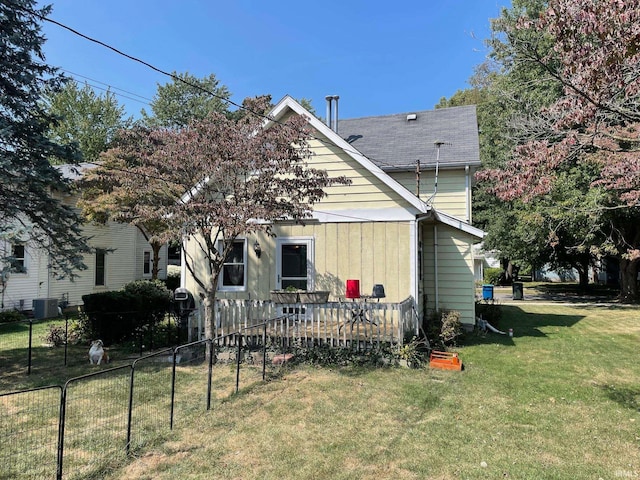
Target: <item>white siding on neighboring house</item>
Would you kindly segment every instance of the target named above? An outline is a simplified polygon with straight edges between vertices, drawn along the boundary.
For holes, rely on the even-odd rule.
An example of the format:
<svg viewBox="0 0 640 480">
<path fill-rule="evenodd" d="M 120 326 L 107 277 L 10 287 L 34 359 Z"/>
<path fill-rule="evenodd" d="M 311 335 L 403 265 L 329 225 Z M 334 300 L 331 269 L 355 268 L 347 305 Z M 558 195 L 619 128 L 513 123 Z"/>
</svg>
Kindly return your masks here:
<svg viewBox="0 0 640 480">
<path fill-rule="evenodd" d="M 58 280 L 52 279 L 48 297 L 61 298 L 63 294 L 68 294 L 70 303 L 74 305 L 82 303 L 82 295 L 104 291 L 120 289 L 126 284 L 136 279 L 136 239 L 137 229 L 128 225 L 109 222 L 106 226 L 92 225 L 85 226 L 84 230 L 85 234 L 92 236 L 90 243 L 92 247 L 106 250 L 105 267 L 105 285 L 95 285 L 96 271 L 96 261 L 95 254 L 85 256 L 84 261 L 88 269 L 79 273 L 79 277 L 72 281 L 68 279 Z"/>
<path fill-rule="evenodd" d="M 25 248 L 25 264 L 26 272 L 23 273 L 11 272 L 2 299 L 2 305 L 4 309 L 11 309 L 24 310 L 31 309 L 31 302 L 34 297 L 34 292 L 39 291 L 39 287 L 45 284 L 46 275 L 46 271 L 43 272 L 38 266 L 43 263 L 46 264 L 46 256 L 41 251 L 32 249 L 28 244 Z"/>
<path fill-rule="evenodd" d="M 147 253 L 150 259 L 149 266 L 152 270 L 153 251 L 151 245 L 149 244 L 140 230 L 136 228 L 136 279 L 152 279 L 151 269 L 147 274 L 144 270 L 145 260 L 145 253 Z M 159 255 L 159 266 L 158 279 L 166 279 L 167 273 L 168 257 L 167 246 L 165 243 L 160 250 Z"/>
</svg>

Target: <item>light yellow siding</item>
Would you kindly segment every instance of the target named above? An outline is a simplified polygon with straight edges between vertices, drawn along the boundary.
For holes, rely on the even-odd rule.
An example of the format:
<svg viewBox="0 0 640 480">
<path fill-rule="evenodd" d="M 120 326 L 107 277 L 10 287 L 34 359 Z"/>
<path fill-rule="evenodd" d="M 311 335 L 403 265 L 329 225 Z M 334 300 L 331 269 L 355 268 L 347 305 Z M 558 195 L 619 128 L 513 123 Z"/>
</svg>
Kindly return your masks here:
<svg viewBox="0 0 640 480">
<path fill-rule="evenodd" d="M 475 291 L 472 250 L 473 238 L 456 229 L 441 224 L 437 224 L 437 247 L 434 241 L 434 227 L 431 223 L 422 227 L 422 237 L 423 251 L 422 260 L 423 277 L 421 283 L 421 291 L 427 295 L 426 307 L 429 312 L 437 308 L 443 310 L 458 310 L 461 314 L 462 323 L 475 324 Z M 437 282 L 436 279 L 436 262 L 437 264 Z M 437 253 L 437 262 L 434 260 Z M 438 291 L 436 295 L 436 284 Z M 438 303 L 436 306 L 436 296 Z"/>
<path fill-rule="evenodd" d="M 456 169 L 439 169 L 437 191 L 434 189 L 435 169 L 422 170 L 420 180 L 420 198 L 425 202 L 436 192 L 433 200 L 430 204 L 438 210 L 471 223 L 470 192 L 467 187 L 470 183 L 471 179 L 467 177 L 464 167 Z M 415 195 L 417 191 L 415 172 L 394 172 L 389 175 Z"/>
<path fill-rule="evenodd" d="M 244 292 L 218 292 L 218 298 L 238 298 L 269 299 L 269 293 L 276 285 L 276 238 L 293 237 L 313 238 L 314 250 L 313 267 L 315 290 L 330 290 L 333 301 L 344 296 L 346 279 L 360 279 L 361 294 L 370 296 L 374 284 L 380 283 L 384 285 L 388 302 L 398 302 L 408 298 L 411 286 L 410 244 L 410 224 L 406 222 L 361 222 L 359 223 L 330 223 L 307 225 L 278 225 L 274 227 L 275 238 L 264 235 L 252 236 L 249 240 L 248 270 L 249 288 Z M 260 242 L 263 252 L 259 260 L 255 255 L 252 246 L 256 239 Z M 199 292 L 193 280 L 189 279 L 186 287 L 193 292 Z M 189 248 L 194 248 L 196 243 L 192 240 L 188 244 Z"/>
<path fill-rule="evenodd" d="M 407 207 L 408 203 L 396 192 L 341 149 L 329 145 L 318 140 L 312 140 L 310 144 L 313 154 L 309 161 L 309 165 L 315 168 L 326 170 L 330 177 L 336 177 L 343 176 L 351 180 L 351 185 L 336 185 L 325 189 L 327 196 L 318 204 L 318 209 L 330 210 L 375 208 L 380 209 L 401 207 Z"/>
</svg>

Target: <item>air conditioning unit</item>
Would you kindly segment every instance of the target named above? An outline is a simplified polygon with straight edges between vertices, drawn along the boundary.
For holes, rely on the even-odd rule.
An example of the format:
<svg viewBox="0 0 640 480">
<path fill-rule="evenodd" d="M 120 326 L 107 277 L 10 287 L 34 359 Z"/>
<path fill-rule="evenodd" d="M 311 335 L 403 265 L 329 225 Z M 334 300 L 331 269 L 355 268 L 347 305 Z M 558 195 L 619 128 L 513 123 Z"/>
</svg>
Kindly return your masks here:
<svg viewBox="0 0 640 480">
<path fill-rule="evenodd" d="M 39 299 L 33 299 L 33 315 L 35 319 L 42 319 L 56 317 L 58 316 L 58 298 L 43 298 Z"/>
</svg>

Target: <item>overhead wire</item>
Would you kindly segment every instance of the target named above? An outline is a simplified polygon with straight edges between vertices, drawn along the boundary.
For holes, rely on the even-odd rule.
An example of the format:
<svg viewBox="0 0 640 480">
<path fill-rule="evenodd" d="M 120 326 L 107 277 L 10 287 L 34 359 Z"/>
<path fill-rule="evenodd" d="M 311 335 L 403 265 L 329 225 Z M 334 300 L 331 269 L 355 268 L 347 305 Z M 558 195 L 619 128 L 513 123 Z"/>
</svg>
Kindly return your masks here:
<svg viewBox="0 0 640 480">
<path fill-rule="evenodd" d="M 19 9 L 60 27 L 80 37 L 104 47 L 130 60 L 141 64 L 157 72 L 170 78 L 176 82 L 182 83 L 190 87 L 198 90 L 257 117 L 274 123 L 287 128 L 295 128 L 290 125 L 282 122 L 267 114 L 255 111 L 230 99 L 220 95 L 199 85 L 188 81 L 175 74 L 166 71 L 146 61 L 132 55 L 126 53 L 113 46 L 85 34 L 56 20 L 43 15 L 36 11 L 14 4 Z M 398 166 L 366 155 L 357 149 L 341 148 L 344 152 L 358 156 L 371 162 L 378 167 L 388 167 L 392 168 Z M 309 138 L 324 144 L 333 146 L 334 143 L 321 137 L 310 134 Z M 333 154 L 325 154 L 317 153 L 313 156 L 328 156 Z M 109 86 L 107 83 L 92 80 Z M 128 92 L 133 95 L 145 98 L 139 95 Z M 135 101 L 141 100 L 131 99 Z"/>
<path fill-rule="evenodd" d="M 115 47 L 95 38 L 89 36 L 81 32 L 58 21 L 42 15 L 36 11 L 31 10 L 17 5 L 18 8 L 69 31 L 74 34 L 89 41 L 102 46 L 130 60 L 141 64 L 157 72 L 170 78 L 176 82 L 179 82 L 196 89 L 248 113 L 258 117 L 272 122 L 287 128 L 294 128 L 289 125 L 278 120 L 267 114 L 258 112 L 194 83 L 187 81 L 179 76 L 158 67 L 146 61 L 122 51 Z M 345 152 L 360 156 L 378 165 L 383 165 L 393 167 L 394 165 L 369 157 L 358 150 L 345 148 Z M 317 136 L 310 135 L 311 138 L 324 144 L 333 145 L 333 143 Z"/>
</svg>

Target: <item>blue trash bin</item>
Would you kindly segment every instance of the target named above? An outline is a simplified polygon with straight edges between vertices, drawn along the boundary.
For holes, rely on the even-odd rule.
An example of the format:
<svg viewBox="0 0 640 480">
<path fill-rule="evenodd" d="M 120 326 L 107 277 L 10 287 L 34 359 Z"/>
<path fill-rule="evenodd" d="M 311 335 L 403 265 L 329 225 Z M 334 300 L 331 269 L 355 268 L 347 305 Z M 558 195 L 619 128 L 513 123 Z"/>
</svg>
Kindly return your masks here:
<svg viewBox="0 0 640 480">
<path fill-rule="evenodd" d="M 482 286 L 483 297 L 482 295 L 483 300 L 493 300 L 494 288 L 494 286 L 490 284 L 486 284 Z"/>
</svg>

